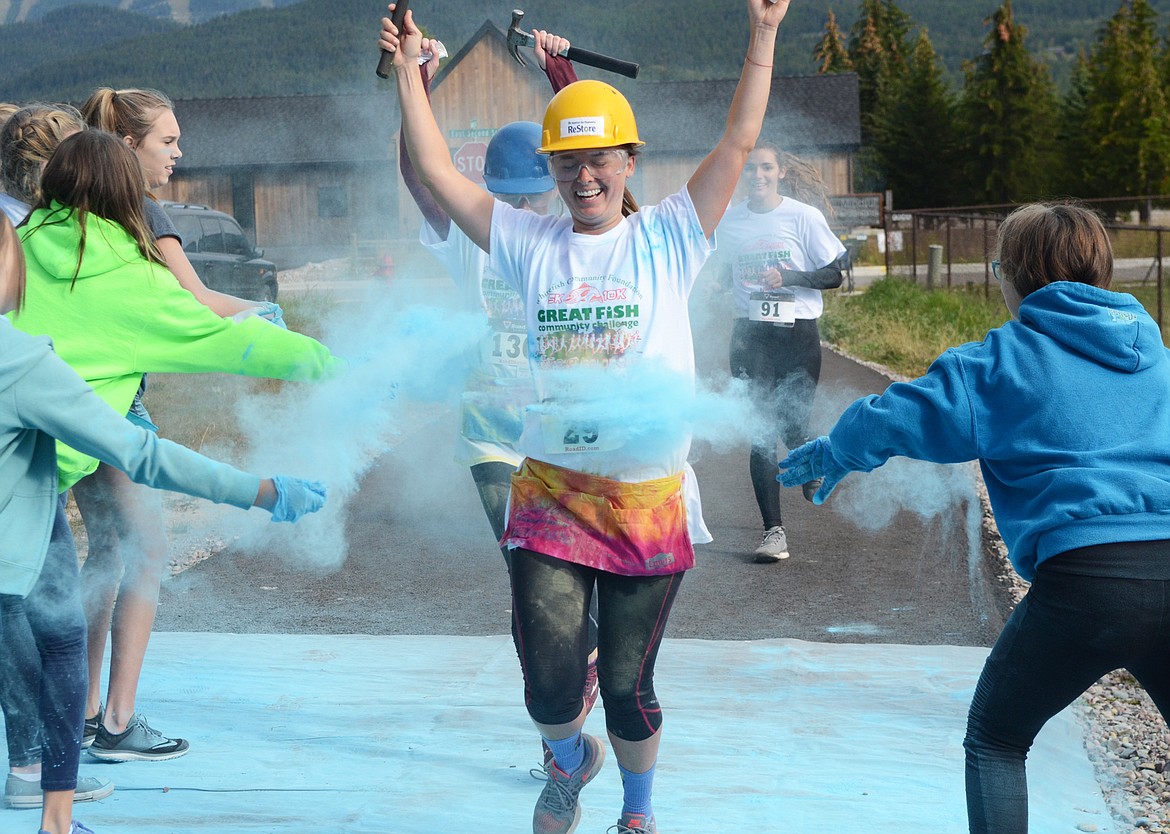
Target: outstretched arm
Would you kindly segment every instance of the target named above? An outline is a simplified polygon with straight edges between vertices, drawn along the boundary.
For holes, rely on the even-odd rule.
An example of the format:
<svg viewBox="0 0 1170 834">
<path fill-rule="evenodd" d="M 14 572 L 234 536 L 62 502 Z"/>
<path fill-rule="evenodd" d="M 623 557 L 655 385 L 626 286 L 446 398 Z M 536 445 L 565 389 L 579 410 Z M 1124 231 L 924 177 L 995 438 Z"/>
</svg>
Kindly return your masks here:
<svg viewBox="0 0 1170 834">
<path fill-rule="evenodd" d="M 716 146 L 703 161 L 688 182 L 688 190 L 705 234 L 711 236 L 727 208 L 748 155 L 758 139 L 770 93 L 777 30 L 789 7 L 790 0 L 748 0 L 751 33 L 741 76 L 730 107 L 725 132 Z"/>
<path fill-rule="evenodd" d="M 446 143 L 430 109 L 417 62 L 421 47 L 422 33 L 413 21 L 413 11 L 407 11 L 400 34 L 388 17 L 383 19 L 379 47 L 393 54 L 393 72 L 397 87 L 402 115 L 402 129 L 409 155 L 422 183 L 434 197 L 437 203 L 468 237 L 485 251 L 489 250 L 491 220 L 494 204 L 492 197 L 457 171 L 449 155 Z"/>
<path fill-rule="evenodd" d="M 406 145 L 405 132 L 400 130 L 399 150 L 400 171 L 408 191 L 428 224 L 442 240 L 446 240 L 450 229 L 450 218 L 437 203 L 428 189 L 423 186 L 413 165 Z M 429 103 L 430 97 L 430 82 L 438 68 L 439 60 L 439 40 L 424 38 L 421 45 L 422 51 L 430 53 L 430 59 L 420 67 L 421 80 L 424 92 Z"/>
</svg>

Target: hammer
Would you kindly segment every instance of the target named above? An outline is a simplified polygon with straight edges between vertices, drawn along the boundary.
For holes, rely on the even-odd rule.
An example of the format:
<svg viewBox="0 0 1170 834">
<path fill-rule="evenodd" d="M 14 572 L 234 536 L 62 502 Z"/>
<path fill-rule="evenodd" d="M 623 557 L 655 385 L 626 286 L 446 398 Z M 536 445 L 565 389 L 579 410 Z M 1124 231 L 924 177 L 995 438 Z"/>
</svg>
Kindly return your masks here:
<svg viewBox="0 0 1170 834">
<path fill-rule="evenodd" d="M 640 68 L 639 64 L 618 59 L 576 47 L 570 47 L 560 55 L 575 62 L 620 74 L 632 78 L 636 78 Z M 530 47 L 535 45 L 535 38 L 531 33 L 520 29 L 520 23 L 524 15 L 524 11 L 513 9 L 511 23 L 507 36 L 507 44 L 510 52 L 521 66 L 527 66 L 526 62 L 519 52 L 519 47 L 524 46 Z"/>
</svg>

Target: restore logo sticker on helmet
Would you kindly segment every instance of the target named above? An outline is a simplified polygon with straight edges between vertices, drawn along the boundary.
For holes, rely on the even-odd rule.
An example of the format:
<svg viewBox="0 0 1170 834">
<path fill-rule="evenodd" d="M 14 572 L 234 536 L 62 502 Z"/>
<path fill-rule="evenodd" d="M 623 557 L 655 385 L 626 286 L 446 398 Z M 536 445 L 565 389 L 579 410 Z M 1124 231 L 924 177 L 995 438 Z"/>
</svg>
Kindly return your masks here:
<svg viewBox="0 0 1170 834">
<path fill-rule="evenodd" d="M 521 121 L 505 125 L 491 138 L 486 151 L 483 174 L 484 181 L 489 191 L 499 194 L 538 194 L 553 190 L 557 185 L 548 172 L 547 159 L 538 152 L 541 136 L 541 126 L 533 122 Z"/>
<path fill-rule="evenodd" d="M 603 82 L 594 80 L 579 80 L 563 88 L 551 100 L 544 115 L 542 129 L 542 145 L 536 150 L 546 154 L 568 151 L 625 146 L 641 147 L 644 143 L 639 139 L 633 111 L 625 97 L 615 88 Z"/>
</svg>

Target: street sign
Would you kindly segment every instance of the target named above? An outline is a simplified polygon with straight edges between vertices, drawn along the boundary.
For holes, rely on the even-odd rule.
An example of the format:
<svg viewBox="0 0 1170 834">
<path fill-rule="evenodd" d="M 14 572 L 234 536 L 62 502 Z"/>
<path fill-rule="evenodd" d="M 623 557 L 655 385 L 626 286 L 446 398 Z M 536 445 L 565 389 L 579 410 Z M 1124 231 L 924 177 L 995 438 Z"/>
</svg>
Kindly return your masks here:
<svg viewBox="0 0 1170 834">
<path fill-rule="evenodd" d="M 487 149 L 487 143 L 480 141 L 467 141 L 453 153 L 453 161 L 458 171 L 470 180 L 479 184 L 484 184 L 483 174 Z"/>
<path fill-rule="evenodd" d="M 882 224 L 882 195 L 875 193 L 860 193 L 856 194 L 830 196 L 829 200 L 834 209 L 835 217 L 829 225 L 840 228 L 848 228 L 866 226 L 879 228 Z"/>
</svg>

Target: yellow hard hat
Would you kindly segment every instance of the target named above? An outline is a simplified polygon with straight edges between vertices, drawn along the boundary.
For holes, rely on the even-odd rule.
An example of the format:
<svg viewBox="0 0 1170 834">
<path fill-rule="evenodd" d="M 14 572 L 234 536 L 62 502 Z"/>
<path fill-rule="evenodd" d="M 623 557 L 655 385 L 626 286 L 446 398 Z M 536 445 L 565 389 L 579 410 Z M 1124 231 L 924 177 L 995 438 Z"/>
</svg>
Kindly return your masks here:
<svg viewBox="0 0 1170 834">
<path fill-rule="evenodd" d="M 545 111 L 542 127 L 542 145 L 536 150 L 540 153 L 554 153 L 564 151 L 632 145 L 641 146 L 645 144 L 638 138 L 636 122 L 628 101 L 617 89 L 603 82 L 594 80 L 580 80 L 566 86 L 553 97 Z"/>
</svg>

